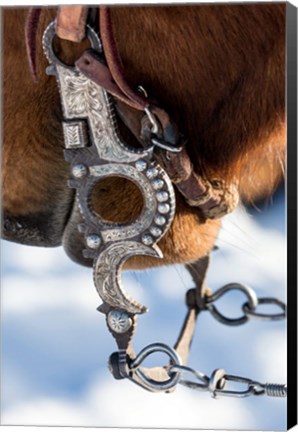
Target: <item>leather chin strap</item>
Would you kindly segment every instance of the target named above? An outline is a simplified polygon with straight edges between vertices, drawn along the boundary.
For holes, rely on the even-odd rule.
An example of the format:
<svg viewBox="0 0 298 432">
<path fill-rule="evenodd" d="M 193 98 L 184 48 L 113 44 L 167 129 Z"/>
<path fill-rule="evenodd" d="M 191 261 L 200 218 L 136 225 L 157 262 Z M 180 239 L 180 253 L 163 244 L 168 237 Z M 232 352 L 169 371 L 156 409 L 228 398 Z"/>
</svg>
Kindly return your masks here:
<svg viewBox="0 0 298 432">
<path fill-rule="evenodd" d="M 232 183 L 228 184 L 223 179 L 206 179 L 196 173 L 184 146 L 186 141 L 180 135 L 177 127 L 166 112 L 130 86 L 125 77 L 125 73 L 114 37 L 111 19 L 110 7 L 100 6 L 100 35 L 105 55 L 106 63 L 101 62 L 91 50 L 84 52 L 81 58 L 77 60 L 76 65 L 80 72 L 102 87 L 115 97 L 117 112 L 124 123 L 137 139 L 140 144 L 144 147 L 154 144 L 156 158 L 166 171 L 174 184 L 189 205 L 198 208 L 203 219 L 218 219 L 231 212 L 235 209 L 239 201 L 237 185 Z M 88 14 L 88 6 L 60 6 L 58 10 L 56 21 L 56 33 L 60 38 L 75 42 L 80 42 L 84 39 Z M 30 68 L 34 77 L 36 77 L 36 52 L 35 37 L 40 13 L 40 9 L 31 8 L 28 17 L 26 27 L 26 43 Z M 140 116 L 140 111 L 146 114 Z"/>
</svg>

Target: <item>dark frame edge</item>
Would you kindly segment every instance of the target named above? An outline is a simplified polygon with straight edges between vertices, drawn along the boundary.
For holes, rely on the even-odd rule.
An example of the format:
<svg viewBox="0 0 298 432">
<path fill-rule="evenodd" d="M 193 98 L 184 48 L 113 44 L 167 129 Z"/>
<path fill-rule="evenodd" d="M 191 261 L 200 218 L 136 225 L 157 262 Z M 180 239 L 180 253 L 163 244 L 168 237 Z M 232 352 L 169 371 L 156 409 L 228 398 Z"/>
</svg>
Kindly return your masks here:
<svg viewBox="0 0 298 432">
<path fill-rule="evenodd" d="M 287 333 L 288 347 L 287 366 L 288 396 L 287 421 L 287 429 L 294 427 L 297 423 L 297 8 L 292 4 L 287 2 L 286 27 L 286 58 L 287 80 L 286 84 L 287 100 L 287 204 L 287 287 L 288 309 L 288 324 Z"/>
</svg>

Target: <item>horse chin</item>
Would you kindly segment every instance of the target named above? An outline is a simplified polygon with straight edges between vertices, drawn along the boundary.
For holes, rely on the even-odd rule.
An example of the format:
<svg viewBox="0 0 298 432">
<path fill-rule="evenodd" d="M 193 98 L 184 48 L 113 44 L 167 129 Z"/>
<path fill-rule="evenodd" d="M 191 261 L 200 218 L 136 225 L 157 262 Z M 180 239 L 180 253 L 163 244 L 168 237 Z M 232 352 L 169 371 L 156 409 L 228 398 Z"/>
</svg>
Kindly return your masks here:
<svg viewBox="0 0 298 432">
<path fill-rule="evenodd" d="M 8 241 L 31 246 L 46 247 L 56 247 L 61 245 L 61 240 L 64 230 L 66 221 L 68 218 L 68 212 L 66 208 L 65 209 L 51 213 L 47 212 L 41 212 L 32 214 L 20 215 L 11 214 L 11 213 L 4 210 L 2 216 L 1 238 Z"/>
</svg>

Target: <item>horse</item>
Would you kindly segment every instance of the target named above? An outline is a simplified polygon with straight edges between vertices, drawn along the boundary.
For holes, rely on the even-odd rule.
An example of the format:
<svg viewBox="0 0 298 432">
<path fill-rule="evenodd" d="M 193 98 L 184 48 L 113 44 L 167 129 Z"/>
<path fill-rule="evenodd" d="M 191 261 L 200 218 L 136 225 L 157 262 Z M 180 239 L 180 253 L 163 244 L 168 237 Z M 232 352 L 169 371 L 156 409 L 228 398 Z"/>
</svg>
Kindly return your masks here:
<svg viewBox="0 0 298 432">
<path fill-rule="evenodd" d="M 254 202 L 272 194 L 284 175 L 285 137 L 285 4 L 259 4 L 176 5 L 111 7 L 111 15 L 116 43 L 127 79 L 135 89 L 139 84 L 171 115 L 180 130 L 187 138 L 186 149 L 196 173 L 206 176 L 236 182 L 242 202 Z M 37 57 L 38 79 L 34 81 L 27 64 L 26 46 L 23 32 L 14 30 L 24 28 L 28 11 L 26 8 L 4 8 L 3 13 L 3 124 L 2 175 L 3 239 L 35 246 L 56 247 L 62 243 L 69 256 L 80 264 L 90 266 L 92 262 L 82 256 L 83 239 L 76 229 L 77 217 L 73 215 L 74 193 L 67 185 L 69 168 L 63 157 L 64 140 L 61 125 L 62 116 L 56 82 L 44 73 L 47 63 L 41 47 L 42 34 L 49 22 L 55 18 L 55 8 L 42 8 L 37 34 Z M 145 256 L 135 257 L 126 262 L 126 268 L 143 268 L 174 263 L 191 263 L 208 254 L 213 249 L 222 221 L 204 218 L 200 210 L 186 203 L 176 188 L 176 213 L 171 227 L 159 243 L 164 255 L 162 259 Z M 135 185 L 116 177 L 101 182 L 94 188 L 93 203 L 97 213 L 112 222 L 133 220 L 142 206 L 142 198 Z M 71 64 L 85 46 L 57 39 L 55 51 Z"/>
</svg>

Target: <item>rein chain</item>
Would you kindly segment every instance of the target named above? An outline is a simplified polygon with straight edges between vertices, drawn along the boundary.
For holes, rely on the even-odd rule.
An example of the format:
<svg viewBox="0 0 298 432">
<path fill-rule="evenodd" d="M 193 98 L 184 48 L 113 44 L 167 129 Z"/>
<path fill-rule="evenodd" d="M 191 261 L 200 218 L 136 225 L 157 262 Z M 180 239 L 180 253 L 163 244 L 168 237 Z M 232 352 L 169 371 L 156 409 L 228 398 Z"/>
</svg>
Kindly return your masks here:
<svg viewBox="0 0 298 432">
<path fill-rule="evenodd" d="M 195 287 L 186 293 L 187 314 L 177 341 L 173 348 L 161 343 L 150 344 L 137 355 L 133 352 L 132 339 L 136 328 L 137 316 L 148 309 L 129 297 L 124 291 L 120 276 L 122 265 L 130 256 L 147 255 L 162 258 L 162 253 L 157 244 L 171 225 L 175 212 L 175 194 L 172 182 L 190 205 L 198 207 L 205 218 L 217 218 L 233 210 L 238 202 L 238 193 L 234 185 L 227 185 L 221 180 L 206 180 L 195 173 L 184 146 L 184 141 L 166 112 L 150 102 L 148 98 L 130 87 L 126 80 L 113 36 L 110 13 L 107 7 L 100 7 L 100 37 L 86 22 L 88 14 L 85 6 L 64 6 L 59 8 L 56 21 L 51 22 L 43 34 L 43 48 L 50 65 L 47 69 L 47 73 L 56 77 L 59 88 L 64 119 L 62 123 L 65 142 L 65 160 L 70 163 L 72 176 L 69 182 L 70 187 L 76 189 L 76 199 L 83 221 L 78 227 L 85 239 L 84 257 L 94 259 L 94 284 L 103 303 L 97 310 L 105 314 L 108 328 L 117 343 L 118 350 L 109 357 L 109 368 L 116 379 L 127 378 L 150 391 L 173 391 L 178 383 L 199 391 L 209 391 L 213 397 L 224 396 L 245 397 L 251 395 L 263 395 L 283 397 L 287 395 L 287 385 L 265 384 L 244 377 L 227 374 L 223 369 L 216 369 L 210 376 L 186 366 L 197 317 L 203 311 L 209 311 L 215 319 L 226 325 L 234 326 L 246 323 L 249 319 L 278 320 L 285 318 L 285 304 L 274 298 L 258 298 L 252 288 L 236 283 L 227 285 L 212 294 L 206 286 L 205 279 L 210 257 L 206 256 L 195 263 L 186 267 L 192 276 Z M 144 200 L 143 210 L 137 219 L 128 224 L 109 223 L 94 212 L 91 198 L 94 185 L 103 178 L 122 177 L 136 184 L 141 192 Z M 117 99 L 133 108 L 144 112 L 139 136 L 142 149 L 132 148 L 125 143 L 118 132 L 116 117 L 116 109 L 119 115 Z M 87 35 L 92 49 L 85 52 L 76 62 L 74 66 L 67 66 L 56 56 L 52 44 L 56 33 L 59 37 L 79 42 Z M 220 313 L 213 303 L 231 290 L 239 290 L 247 296 L 247 302 L 242 306 L 243 315 L 238 318 L 229 318 Z M 27 22 L 26 38 L 32 72 L 36 72 L 34 35 L 41 10 L 32 9 Z M 147 356 L 160 351 L 169 357 L 170 363 L 166 367 L 146 368 L 141 366 Z M 283 310 L 278 314 L 263 314 L 258 311 L 258 306 L 264 304 L 274 304 Z M 244 389 L 232 389 L 235 382 L 244 385 Z M 182 378 L 188 374 L 192 378 Z"/>
</svg>

